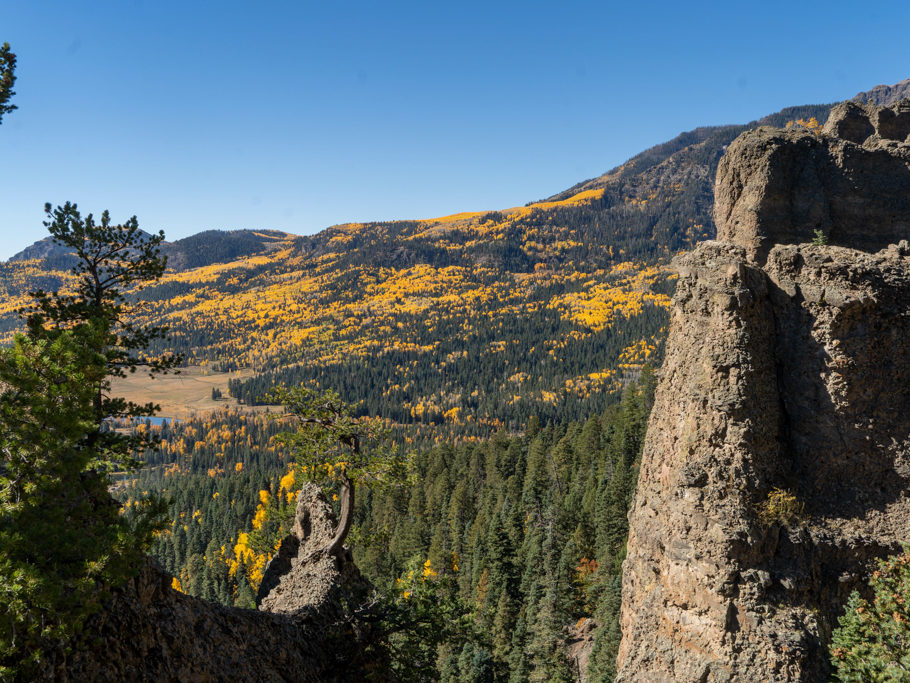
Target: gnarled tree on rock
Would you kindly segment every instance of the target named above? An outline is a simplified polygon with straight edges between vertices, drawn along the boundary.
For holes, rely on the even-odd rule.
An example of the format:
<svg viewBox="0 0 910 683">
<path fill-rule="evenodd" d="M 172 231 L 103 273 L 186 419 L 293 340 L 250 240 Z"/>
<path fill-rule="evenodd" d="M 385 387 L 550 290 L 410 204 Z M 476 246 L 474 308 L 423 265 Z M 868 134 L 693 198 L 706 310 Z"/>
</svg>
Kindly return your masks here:
<svg viewBox="0 0 910 683">
<path fill-rule="evenodd" d="M 278 437 L 279 442 L 288 448 L 295 460 L 295 478 L 337 486 L 336 496 L 340 506 L 336 531 L 332 539 L 318 553 L 337 556 L 341 553 L 352 523 L 355 491 L 357 482 L 394 482 L 403 480 L 403 464 L 397 453 L 385 446 L 388 429 L 378 418 L 354 416 L 354 407 L 344 402 L 333 389 L 322 392 L 302 386 L 294 388 L 279 387 L 271 397 L 285 407 L 285 416 L 298 423 L 299 429 L 282 433 Z"/>
</svg>

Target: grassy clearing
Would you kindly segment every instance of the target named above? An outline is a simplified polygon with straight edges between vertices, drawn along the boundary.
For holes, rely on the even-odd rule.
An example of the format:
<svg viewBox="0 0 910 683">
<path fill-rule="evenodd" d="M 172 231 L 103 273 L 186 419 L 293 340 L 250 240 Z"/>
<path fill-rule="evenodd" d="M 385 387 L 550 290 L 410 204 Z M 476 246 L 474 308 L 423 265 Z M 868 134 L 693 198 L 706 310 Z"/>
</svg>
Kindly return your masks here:
<svg viewBox="0 0 910 683">
<path fill-rule="evenodd" d="M 197 365 L 186 368 L 182 368 L 180 374 L 169 374 L 151 379 L 140 371 L 123 379 L 116 379 L 112 385 L 113 395 L 120 396 L 139 403 L 154 402 L 161 406 L 160 416 L 184 419 L 194 414 L 209 412 L 229 406 L 234 407 L 238 405 L 237 400 L 228 397 L 228 379 L 245 379 L 252 376 L 252 371 L 246 370 L 230 373 L 214 373 Z M 224 398 L 214 401 L 211 396 L 213 388 L 220 390 Z"/>
</svg>

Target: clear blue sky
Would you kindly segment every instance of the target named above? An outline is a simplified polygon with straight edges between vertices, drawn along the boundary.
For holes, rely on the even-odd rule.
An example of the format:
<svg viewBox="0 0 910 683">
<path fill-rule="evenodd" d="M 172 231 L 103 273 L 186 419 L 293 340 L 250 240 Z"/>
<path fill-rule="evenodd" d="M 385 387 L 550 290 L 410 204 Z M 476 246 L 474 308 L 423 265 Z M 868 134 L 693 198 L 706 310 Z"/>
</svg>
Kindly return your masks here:
<svg viewBox="0 0 910 683">
<path fill-rule="evenodd" d="M 504 208 L 547 196 L 605 171 L 643 149 L 696 126 L 749 121 L 788 105 L 842 100 L 879 83 L 893 83 L 910 76 L 910 4 L 838 2 L 547 2 L 363 2 L 148 0 L 2 0 L 0 41 L 9 41 L 19 58 L 16 110 L 0 125 L 0 259 L 43 237 L 43 202 L 76 201 L 85 211 L 109 208 L 116 220 L 137 214 L 145 230 L 164 229 L 171 240 L 206 229 L 272 228 L 305 235 L 339 222 L 429 217 L 460 211 Z"/>
</svg>

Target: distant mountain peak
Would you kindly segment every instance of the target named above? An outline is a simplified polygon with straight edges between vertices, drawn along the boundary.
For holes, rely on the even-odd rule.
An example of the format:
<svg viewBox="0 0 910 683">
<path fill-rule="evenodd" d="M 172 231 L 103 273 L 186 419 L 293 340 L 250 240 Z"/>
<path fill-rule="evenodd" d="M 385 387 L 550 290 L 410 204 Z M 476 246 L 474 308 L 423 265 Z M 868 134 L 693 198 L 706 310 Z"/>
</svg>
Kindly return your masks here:
<svg viewBox="0 0 910 683">
<path fill-rule="evenodd" d="M 168 265 L 170 269 L 178 271 L 237 259 L 269 252 L 297 237 L 279 230 L 258 229 L 256 230 L 208 230 L 171 242 L 164 242 L 161 249 L 168 258 Z M 53 238 L 49 236 L 34 243 L 11 257 L 9 261 L 18 261 L 40 259 L 47 265 L 65 270 L 73 264 L 72 250 L 55 242 Z"/>
<path fill-rule="evenodd" d="M 880 84 L 867 91 L 858 93 L 852 100 L 857 102 L 873 104 L 879 106 L 888 106 L 902 99 L 910 98 L 910 77 L 892 85 L 888 85 Z"/>
</svg>

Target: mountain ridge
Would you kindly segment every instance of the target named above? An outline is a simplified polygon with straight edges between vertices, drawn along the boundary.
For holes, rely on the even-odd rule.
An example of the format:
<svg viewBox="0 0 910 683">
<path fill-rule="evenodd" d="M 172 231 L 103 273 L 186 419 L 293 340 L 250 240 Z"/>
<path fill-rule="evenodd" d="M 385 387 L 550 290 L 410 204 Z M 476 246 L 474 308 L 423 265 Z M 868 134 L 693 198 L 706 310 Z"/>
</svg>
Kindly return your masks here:
<svg viewBox="0 0 910 683">
<path fill-rule="evenodd" d="M 312 235 L 304 236 L 279 230 L 249 229 L 205 230 L 165 244 L 165 252 L 170 251 L 171 267 L 180 270 L 229 261 L 233 258 L 252 255 L 267 249 L 262 241 L 254 247 L 251 237 L 267 235 L 301 239 L 314 238 L 328 231 L 336 231 L 350 226 L 407 223 L 442 222 L 450 218 L 508 212 L 543 204 L 565 201 L 583 192 L 603 189 L 612 181 L 622 180 L 660 164 L 677 152 L 703 143 L 714 135 L 766 125 L 779 127 L 792 120 L 805 119 L 822 114 L 826 115 L 834 104 L 808 105 L 790 106 L 745 124 L 724 124 L 701 126 L 680 133 L 670 140 L 654 145 L 631 157 L 625 162 L 596 177 L 581 181 L 551 196 L 516 207 L 491 211 L 469 211 L 428 219 L 401 219 L 390 221 L 349 222 L 330 225 Z M 892 104 L 910 94 L 910 77 L 892 85 L 877 85 L 854 96 L 852 101 L 869 102 L 880 106 Z M 234 245 L 234 251 L 206 257 L 187 260 L 184 251 L 198 251 L 197 243 L 207 236 L 218 239 L 214 242 L 248 242 L 247 251 Z M 7 262 L 46 258 L 53 250 L 49 238 L 44 238 L 11 256 Z"/>
<path fill-rule="evenodd" d="M 173 270 L 181 271 L 218 263 L 223 263 L 275 249 L 281 240 L 296 237 L 282 231 L 263 229 L 259 230 L 207 230 L 173 241 L 166 241 L 161 244 L 162 251 L 168 258 L 168 266 Z M 68 252 L 65 247 L 55 244 L 52 237 L 48 236 L 36 242 L 10 257 L 7 262 L 40 260 L 53 267 L 63 269 L 70 267 L 70 261 L 67 257 Z"/>
<path fill-rule="evenodd" d="M 887 85 L 881 84 L 874 87 L 867 91 L 861 92 L 854 96 L 853 101 L 861 103 L 867 103 L 879 106 L 889 106 L 902 99 L 910 97 L 910 77 L 892 85 Z"/>
<path fill-rule="evenodd" d="M 170 325 L 173 350 L 184 352 L 189 362 L 219 373 L 251 368 L 255 376 L 230 383 L 233 396 L 247 403 L 258 402 L 274 383 L 314 383 L 334 387 L 363 410 L 406 424 L 444 424 L 464 434 L 485 435 L 506 425 L 514 429 L 534 413 L 543 419 L 579 419 L 589 410 L 601 411 L 646 362 L 659 363 L 673 277 L 666 265 L 671 256 L 717 234 L 713 216 L 713 184 L 719 159 L 735 137 L 756 124 L 782 125 L 793 119 L 826 119 L 830 104 L 787 108 L 743 125 L 700 127 L 644 151 L 617 168 L 537 202 L 498 211 L 466 212 L 430 219 L 338 224 L 309 237 L 262 231 L 205 232 L 167 244 L 172 266 L 160 283 L 141 292 L 145 319 Z M 15 314 L 29 288 L 55 289 L 65 285 L 65 274 L 36 261 L 13 260 L 0 265 L 0 292 L 7 295 L 0 309 L 0 334 L 8 337 L 18 324 Z"/>
</svg>

